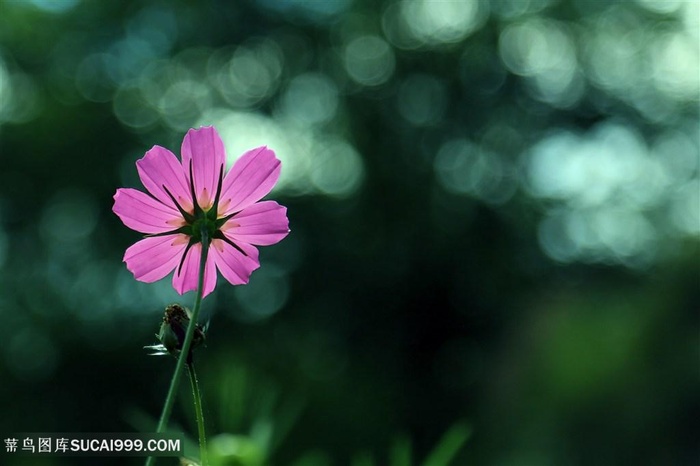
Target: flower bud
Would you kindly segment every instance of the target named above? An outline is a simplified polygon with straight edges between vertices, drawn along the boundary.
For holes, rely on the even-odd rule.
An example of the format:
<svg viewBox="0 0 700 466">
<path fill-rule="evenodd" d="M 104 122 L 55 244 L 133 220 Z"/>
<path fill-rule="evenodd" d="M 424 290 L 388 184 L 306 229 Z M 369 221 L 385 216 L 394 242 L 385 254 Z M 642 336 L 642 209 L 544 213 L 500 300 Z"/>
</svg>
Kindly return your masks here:
<svg viewBox="0 0 700 466">
<path fill-rule="evenodd" d="M 162 355 L 168 353 L 178 358 L 184 343 L 187 329 L 192 315 L 188 309 L 177 304 L 172 304 L 166 307 L 164 315 L 159 332 L 156 336 L 160 343 L 159 345 L 146 346 L 145 349 L 151 349 L 157 351 L 152 355 Z M 205 327 L 199 324 L 196 324 L 192 341 L 187 361 L 188 364 L 192 362 L 192 351 L 203 344 L 205 340 Z"/>
</svg>

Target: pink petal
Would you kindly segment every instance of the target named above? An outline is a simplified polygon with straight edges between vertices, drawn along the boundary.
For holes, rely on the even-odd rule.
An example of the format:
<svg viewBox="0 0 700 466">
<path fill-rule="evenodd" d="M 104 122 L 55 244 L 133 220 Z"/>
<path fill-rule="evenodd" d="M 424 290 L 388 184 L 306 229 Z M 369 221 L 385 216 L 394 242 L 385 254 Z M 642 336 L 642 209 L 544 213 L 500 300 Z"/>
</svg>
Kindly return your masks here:
<svg viewBox="0 0 700 466">
<path fill-rule="evenodd" d="M 184 210 L 191 212 L 193 206 L 187 177 L 180 162 L 172 152 L 160 146 L 155 146 L 135 163 L 140 177 L 143 184 L 150 193 L 164 204 L 176 209 L 177 208 L 165 189 L 166 188 Z"/>
<path fill-rule="evenodd" d="M 255 247 L 244 243 L 237 243 L 242 250 L 246 252 L 247 256 L 243 254 L 231 245 L 220 239 L 214 239 L 211 244 L 209 254 L 218 269 L 227 281 L 234 285 L 246 284 L 249 280 L 250 276 L 254 270 L 260 266 L 258 259 L 258 252 Z"/>
<path fill-rule="evenodd" d="M 151 234 L 168 232 L 178 228 L 184 224 L 184 220 L 178 211 L 173 208 L 168 206 L 140 191 L 129 188 L 119 188 L 114 196 L 114 201 L 113 211 L 122 221 L 126 226 L 134 230 L 144 233 Z"/>
<path fill-rule="evenodd" d="M 222 228 L 226 237 L 237 243 L 242 242 L 260 246 L 271 245 L 278 242 L 288 235 L 289 231 L 286 213 L 287 209 L 273 201 L 262 201 L 247 207 L 230 219 Z"/>
<path fill-rule="evenodd" d="M 238 159 L 223 180 L 222 191 L 219 206 L 219 216 L 224 216 L 241 210 L 253 204 L 269 193 L 278 180 L 281 170 L 281 163 L 275 156 L 275 152 L 264 146 L 247 152 Z"/>
<path fill-rule="evenodd" d="M 186 235 L 177 234 L 172 235 L 153 237 L 149 237 L 139 241 L 127 249 L 123 259 L 127 266 L 137 280 L 148 283 L 154 282 L 164 277 L 174 269 L 179 263 L 183 252 L 187 244 L 188 239 Z"/>
<path fill-rule="evenodd" d="M 216 130 L 212 127 L 203 127 L 199 129 L 190 129 L 184 138 L 181 149 L 182 165 L 189 180 L 190 174 L 190 164 L 192 165 L 195 193 L 199 206 L 206 210 L 212 205 L 215 197 L 221 170 L 225 167 L 226 157 L 224 145 Z"/>
<path fill-rule="evenodd" d="M 201 256 L 201 243 L 197 243 L 192 246 L 187 253 L 181 268 L 177 269 L 173 277 L 173 286 L 177 292 L 181 295 L 188 291 L 193 291 L 197 289 Z M 203 292 L 203 298 L 214 290 L 216 283 L 216 268 L 214 263 L 211 259 L 211 253 L 206 261 L 205 268 Z"/>
</svg>

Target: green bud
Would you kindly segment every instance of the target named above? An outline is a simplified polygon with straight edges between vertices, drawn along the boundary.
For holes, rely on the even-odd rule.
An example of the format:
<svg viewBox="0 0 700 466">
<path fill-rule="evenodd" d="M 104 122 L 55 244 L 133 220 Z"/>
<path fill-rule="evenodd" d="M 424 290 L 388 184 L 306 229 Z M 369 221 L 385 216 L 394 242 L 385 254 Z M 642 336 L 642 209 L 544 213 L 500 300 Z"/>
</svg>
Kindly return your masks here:
<svg viewBox="0 0 700 466">
<path fill-rule="evenodd" d="M 156 336 L 162 345 L 148 346 L 144 348 L 156 350 L 157 355 L 168 353 L 178 358 L 185 340 L 187 328 L 191 318 L 191 314 L 189 310 L 177 304 L 172 304 L 166 307 L 164 315 L 159 332 Z M 189 364 L 192 360 L 192 351 L 203 344 L 205 340 L 205 329 L 202 325 L 196 324 L 190 350 L 187 361 Z"/>
</svg>

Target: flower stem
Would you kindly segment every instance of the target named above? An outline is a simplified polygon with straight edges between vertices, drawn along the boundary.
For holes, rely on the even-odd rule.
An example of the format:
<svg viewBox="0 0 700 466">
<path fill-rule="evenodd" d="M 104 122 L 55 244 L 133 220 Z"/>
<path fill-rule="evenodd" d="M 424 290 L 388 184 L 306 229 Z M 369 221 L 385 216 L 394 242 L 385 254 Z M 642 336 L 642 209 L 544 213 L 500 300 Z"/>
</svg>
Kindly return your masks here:
<svg viewBox="0 0 700 466">
<path fill-rule="evenodd" d="M 164 431 L 169 419 L 179 385 L 185 363 L 188 357 L 193 338 L 198 316 L 200 310 L 203 292 L 205 266 L 209 242 L 208 233 L 204 225 L 201 230 L 202 239 L 201 243 L 202 245 L 197 289 L 194 306 L 180 354 L 177 360 L 176 366 L 166 398 L 162 413 L 155 432 L 160 433 Z M 150 466 L 154 465 L 155 457 L 149 456 L 146 461 L 145 465 Z"/>
<path fill-rule="evenodd" d="M 208 466 L 208 457 L 205 431 L 202 407 L 200 390 L 193 362 L 187 364 L 193 394 L 196 418 L 198 430 L 200 449 L 200 466 Z"/>
</svg>

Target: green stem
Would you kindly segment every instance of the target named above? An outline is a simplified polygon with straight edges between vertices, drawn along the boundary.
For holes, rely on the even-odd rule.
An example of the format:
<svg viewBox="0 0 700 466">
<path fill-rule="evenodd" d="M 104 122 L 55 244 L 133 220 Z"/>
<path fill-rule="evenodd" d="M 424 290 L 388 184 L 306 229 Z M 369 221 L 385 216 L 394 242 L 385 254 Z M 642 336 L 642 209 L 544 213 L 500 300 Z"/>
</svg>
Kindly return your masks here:
<svg viewBox="0 0 700 466">
<path fill-rule="evenodd" d="M 204 280 L 205 265 L 209 243 L 208 233 L 203 225 L 201 230 L 202 240 L 202 248 L 200 262 L 198 281 L 198 285 L 193 310 L 179 357 L 178 357 L 175 369 L 156 432 L 160 433 L 164 431 L 169 419 L 175 399 L 177 390 L 192 342 L 197 321 L 201 305 Z M 154 465 L 155 457 L 149 456 L 146 461 L 145 465 L 150 466 Z"/>
<path fill-rule="evenodd" d="M 189 371 L 189 376 L 193 394 L 196 418 L 198 430 L 200 450 L 200 466 L 208 466 L 208 458 L 204 423 L 200 391 L 198 382 L 193 363 L 189 363 L 187 366 Z"/>
</svg>

